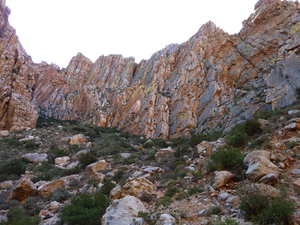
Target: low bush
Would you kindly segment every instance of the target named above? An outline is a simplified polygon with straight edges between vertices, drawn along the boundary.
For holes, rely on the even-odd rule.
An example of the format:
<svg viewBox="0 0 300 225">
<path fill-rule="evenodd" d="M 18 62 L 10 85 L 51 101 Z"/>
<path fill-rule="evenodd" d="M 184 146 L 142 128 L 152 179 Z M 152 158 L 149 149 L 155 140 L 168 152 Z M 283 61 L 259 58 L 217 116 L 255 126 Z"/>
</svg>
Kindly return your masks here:
<svg viewBox="0 0 300 225">
<path fill-rule="evenodd" d="M 81 164 L 82 164 L 84 168 L 89 165 L 97 161 L 97 156 L 90 152 L 86 152 L 88 153 L 80 154 L 78 158 L 78 159 Z"/>
<path fill-rule="evenodd" d="M 149 203 L 155 199 L 155 196 L 154 196 L 150 194 L 144 194 L 140 197 L 139 198 L 141 201 Z"/>
<path fill-rule="evenodd" d="M 245 133 L 241 131 L 236 130 L 233 134 L 234 135 L 229 135 L 229 133 L 226 137 L 226 143 L 231 146 L 238 148 L 239 147 L 243 147 L 247 145 L 249 137 L 248 139 L 248 137 L 247 133 Z"/>
<path fill-rule="evenodd" d="M 0 165 L 0 182 L 7 180 L 8 177 L 18 179 L 18 176 L 25 173 L 27 164 L 26 166 L 25 160 L 21 159 L 13 159 Z"/>
<path fill-rule="evenodd" d="M 4 221 L 4 224 L 17 225 L 37 225 L 40 223 L 41 219 L 38 215 L 33 217 L 27 216 L 24 209 L 17 207 L 13 207 L 12 209 L 11 207 L 7 214 L 8 221 L 6 224 Z"/>
<path fill-rule="evenodd" d="M 238 222 L 235 220 L 228 217 L 227 218 L 226 216 L 224 221 L 221 220 L 220 215 L 216 220 L 211 222 L 210 225 L 238 225 Z"/>
<path fill-rule="evenodd" d="M 25 200 L 25 201 L 22 205 L 23 209 L 24 209 L 26 214 L 30 216 L 38 215 L 41 209 L 42 208 L 38 207 L 37 203 L 37 199 L 34 197 L 30 197 Z"/>
<path fill-rule="evenodd" d="M 161 205 L 163 205 L 165 207 L 169 206 L 173 201 L 173 199 L 172 198 L 168 196 L 164 196 L 157 204 L 157 208 L 158 207 Z"/>
<path fill-rule="evenodd" d="M 221 212 L 221 207 L 219 206 L 212 206 L 208 211 L 206 214 L 206 216 L 217 215 L 219 215 Z"/>
<path fill-rule="evenodd" d="M 83 193 L 71 199 L 71 205 L 65 206 L 62 211 L 61 221 L 62 223 L 67 222 L 68 224 L 85 225 L 89 225 L 98 224 L 105 212 L 105 211 L 109 204 L 110 200 L 104 195 L 99 192 L 95 192 L 94 194 Z"/>
<path fill-rule="evenodd" d="M 171 197 L 175 194 L 179 192 L 179 191 L 173 184 L 171 185 L 170 185 L 164 195 L 164 196 L 168 196 Z"/>
<path fill-rule="evenodd" d="M 160 217 L 161 214 L 159 212 L 155 214 L 151 215 L 151 214 L 147 212 L 139 211 L 138 213 L 138 217 L 141 217 L 146 224 L 151 225 L 155 225 Z"/>
<path fill-rule="evenodd" d="M 54 201 L 61 202 L 70 198 L 70 192 L 64 188 L 61 187 L 57 189 L 51 193 L 50 197 L 50 201 Z"/>
<path fill-rule="evenodd" d="M 210 161 L 208 163 L 209 169 L 214 171 L 215 170 L 230 170 L 243 167 L 243 160 L 245 156 L 240 150 L 240 149 L 235 148 L 227 149 L 221 148 L 216 151 L 217 152 L 212 153 L 210 157 Z"/>
<path fill-rule="evenodd" d="M 100 193 L 106 196 L 109 196 L 111 190 L 115 187 L 116 187 L 116 184 L 112 182 L 111 183 L 111 178 L 110 178 L 106 176 L 105 176 L 103 180 L 103 186 L 101 188 Z"/>
<path fill-rule="evenodd" d="M 193 179 L 197 180 L 203 177 L 203 173 L 200 169 L 197 173 L 196 171 L 191 171 L 191 173 L 193 177 Z"/>
<path fill-rule="evenodd" d="M 296 142 L 292 141 L 293 142 L 287 141 L 284 143 L 285 145 L 288 149 L 292 149 L 298 145 Z"/>
<path fill-rule="evenodd" d="M 288 225 L 293 224 L 292 219 L 294 211 L 295 204 L 291 201 L 285 200 L 283 196 L 275 197 L 272 199 L 265 196 L 258 190 L 249 190 L 241 199 L 239 209 L 244 213 L 244 217 L 258 224 L 266 225 L 269 224 L 279 224 Z"/>
</svg>

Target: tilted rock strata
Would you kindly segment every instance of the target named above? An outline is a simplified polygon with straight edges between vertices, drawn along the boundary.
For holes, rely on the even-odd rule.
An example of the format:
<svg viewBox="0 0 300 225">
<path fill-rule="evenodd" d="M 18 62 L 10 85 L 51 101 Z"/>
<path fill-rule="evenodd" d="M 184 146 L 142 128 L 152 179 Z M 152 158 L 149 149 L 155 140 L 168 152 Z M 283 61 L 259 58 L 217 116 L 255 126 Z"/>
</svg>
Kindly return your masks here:
<svg viewBox="0 0 300 225">
<path fill-rule="evenodd" d="M 43 63 L 36 65 L 37 80 L 35 86 L 34 98 L 42 115 L 54 117 L 60 119 L 73 119 L 82 120 L 97 126 L 117 127 L 132 134 L 143 135 L 150 137 L 167 139 L 189 134 L 191 130 L 200 131 L 217 129 L 228 130 L 236 124 L 242 123 L 261 110 L 266 110 L 291 104 L 296 98 L 295 88 L 300 86 L 299 45 L 300 22 L 299 6 L 298 2 L 261 0 L 255 6 L 255 12 L 248 19 L 243 22 L 243 29 L 237 34 L 231 36 L 211 22 L 202 26 L 197 33 L 186 42 L 180 45 L 172 44 L 153 54 L 149 60 L 143 60 L 138 64 L 134 63 L 134 58 L 124 58 L 120 55 L 101 56 L 94 63 L 80 53 L 73 57 L 67 68 L 60 70 L 56 67 Z M 5 125 L 0 127 L 5 130 Z M 6 108 L 1 106 L 0 110 Z"/>
</svg>

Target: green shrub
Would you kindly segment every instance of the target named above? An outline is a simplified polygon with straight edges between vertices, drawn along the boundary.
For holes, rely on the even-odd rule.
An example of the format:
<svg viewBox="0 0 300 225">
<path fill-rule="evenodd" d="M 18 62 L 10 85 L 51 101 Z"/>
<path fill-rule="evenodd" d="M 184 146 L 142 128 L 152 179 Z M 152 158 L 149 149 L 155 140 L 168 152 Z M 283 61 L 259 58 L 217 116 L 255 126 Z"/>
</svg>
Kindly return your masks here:
<svg viewBox="0 0 300 225">
<path fill-rule="evenodd" d="M 0 182 L 7 180 L 8 176 L 12 177 L 19 178 L 16 176 L 21 176 L 20 175 L 25 173 L 27 164 L 21 159 L 13 159 L 0 165 Z M 11 175 L 15 175 L 15 176 L 11 176 Z"/>
<path fill-rule="evenodd" d="M 107 197 L 99 192 L 95 192 L 94 194 L 83 193 L 71 199 L 71 205 L 65 206 L 62 211 L 61 222 L 68 222 L 69 224 L 84 225 L 88 225 L 99 224 L 103 215 L 104 215 L 105 211 L 109 204 Z"/>
<path fill-rule="evenodd" d="M 160 138 L 161 139 L 154 139 L 153 142 L 155 146 L 162 148 L 167 148 L 168 146 L 168 145 L 164 139 Z"/>
<path fill-rule="evenodd" d="M 36 198 L 32 197 L 30 197 L 25 200 L 25 201 L 22 205 L 23 209 L 24 209 L 26 214 L 30 216 L 38 215 L 41 209 L 41 208 L 37 206 L 37 202 Z"/>
<path fill-rule="evenodd" d="M 61 202 L 70 198 L 70 192 L 64 188 L 61 187 L 57 189 L 51 193 L 50 197 L 50 201 L 54 201 Z"/>
<path fill-rule="evenodd" d="M 101 188 L 100 193 L 106 196 L 108 196 L 109 195 L 111 190 L 115 187 L 116 187 L 116 184 L 111 182 L 111 179 L 109 177 L 105 176 L 103 180 L 103 186 Z"/>
<path fill-rule="evenodd" d="M 18 200 L 12 200 L 8 202 L 0 205 L 0 210 L 6 210 L 12 208 L 19 207 L 20 204 Z"/>
<path fill-rule="evenodd" d="M 233 135 L 229 135 L 229 133 L 226 137 L 226 143 L 231 146 L 236 147 L 243 147 L 247 145 L 248 141 L 248 137 L 247 133 L 245 133 L 241 131 L 236 130 Z"/>
<path fill-rule="evenodd" d="M 123 186 L 121 185 L 125 184 L 126 180 L 129 178 L 129 174 L 124 171 L 124 169 L 120 169 L 114 173 L 113 180 L 117 182 L 115 183 L 119 183 L 119 185 Z"/>
<path fill-rule="evenodd" d="M 245 123 L 241 125 L 241 129 L 249 136 L 251 137 L 255 135 L 255 134 L 259 134 L 263 131 L 262 130 L 260 127 L 260 122 L 259 124 L 258 120 L 254 119 L 247 119 Z"/>
<path fill-rule="evenodd" d="M 173 199 L 172 198 L 168 196 L 164 196 L 157 204 L 157 208 L 158 207 L 161 205 L 163 205 L 165 207 L 169 206 L 173 201 Z"/>
<path fill-rule="evenodd" d="M 221 148 L 215 152 L 211 154 L 209 163 L 208 164 L 210 170 L 230 170 L 238 168 L 243 166 L 243 160 L 245 156 L 240 150 L 241 149 L 234 148 L 226 150 L 227 149 Z"/>
<path fill-rule="evenodd" d="M 25 145 L 25 148 L 31 150 L 33 150 L 39 147 L 40 144 L 38 144 L 34 141 L 24 141 L 20 142 L 24 145 Z"/>
<path fill-rule="evenodd" d="M 155 197 L 153 195 L 149 194 L 144 194 L 140 197 L 139 198 L 141 201 L 149 203 L 154 200 Z"/>
<path fill-rule="evenodd" d="M 160 217 L 161 213 L 160 215 L 160 212 L 156 213 L 157 214 L 151 215 L 151 214 L 147 212 L 139 211 L 138 213 L 138 217 L 141 217 L 146 224 L 151 225 L 155 225 Z"/>
<path fill-rule="evenodd" d="M 194 194 L 203 192 L 203 186 L 196 186 L 194 187 L 193 187 L 189 189 L 188 188 L 187 194 L 190 196 Z"/>
<path fill-rule="evenodd" d="M 9 223 L 6 224 L 15 225 L 37 225 L 40 223 L 41 219 L 38 215 L 33 217 L 27 216 L 24 210 L 24 209 L 17 207 L 13 207 L 8 211 L 7 216 Z"/>
<path fill-rule="evenodd" d="M 171 197 L 175 194 L 179 192 L 179 191 L 174 185 L 170 185 L 166 192 L 165 191 L 165 195 L 163 196 L 167 196 Z"/>
<path fill-rule="evenodd" d="M 219 206 L 212 206 L 208 211 L 206 214 L 206 216 L 217 215 L 219 215 L 221 211 L 221 207 Z"/>
<path fill-rule="evenodd" d="M 256 139 L 249 145 L 249 147 L 254 148 L 272 149 L 272 146 L 269 139 L 265 136 L 261 136 L 263 137 L 260 137 Z"/>
<path fill-rule="evenodd" d="M 292 141 L 293 142 L 287 141 L 284 143 L 285 145 L 288 149 L 292 149 L 298 145 L 296 142 Z"/>
<path fill-rule="evenodd" d="M 300 87 L 298 87 L 295 89 L 297 96 L 298 100 L 300 97 Z"/>
<path fill-rule="evenodd" d="M 191 136 L 189 140 L 189 145 L 190 143 L 191 147 L 193 147 L 205 140 L 206 141 L 210 141 L 212 140 L 210 135 L 201 133 L 198 134 L 194 133 L 192 134 L 191 135 Z"/>
<path fill-rule="evenodd" d="M 245 196 L 241 198 L 240 204 L 239 208 L 244 214 L 246 218 L 258 224 L 266 225 L 269 224 L 279 224 L 288 225 L 293 224 L 292 219 L 294 211 L 295 204 L 291 201 L 285 200 L 283 196 L 275 197 L 272 199 L 265 197 L 261 192 L 256 190 L 252 191 L 250 190 Z"/>
<path fill-rule="evenodd" d="M 88 153 L 80 154 L 78 158 L 79 162 L 83 165 L 84 168 L 89 165 L 97 161 L 97 156 L 96 156 L 92 153 L 90 152 L 86 152 Z"/>
<path fill-rule="evenodd" d="M 220 215 L 216 220 L 210 223 L 212 225 L 238 225 L 238 222 L 237 221 L 226 216 L 225 219 L 225 221 L 223 222 L 220 217 Z"/>
<path fill-rule="evenodd" d="M 197 180 L 198 179 L 202 178 L 203 177 L 203 173 L 200 169 L 198 172 L 194 171 L 191 171 L 191 173 L 193 177 L 193 179 Z"/>
<path fill-rule="evenodd" d="M 150 153 L 147 157 L 146 160 L 148 160 L 152 161 L 156 159 L 155 154 L 155 152 Z"/>
</svg>

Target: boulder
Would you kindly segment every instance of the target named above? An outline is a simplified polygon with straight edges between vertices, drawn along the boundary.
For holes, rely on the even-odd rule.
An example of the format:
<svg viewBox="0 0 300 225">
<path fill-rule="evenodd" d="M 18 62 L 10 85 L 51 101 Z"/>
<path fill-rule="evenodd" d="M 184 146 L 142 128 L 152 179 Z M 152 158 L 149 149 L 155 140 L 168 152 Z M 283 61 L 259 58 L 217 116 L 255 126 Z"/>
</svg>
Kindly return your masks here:
<svg viewBox="0 0 300 225">
<path fill-rule="evenodd" d="M 279 173 L 279 168 L 269 160 L 266 158 L 260 155 L 254 155 L 251 160 L 249 164 L 248 170 L 246 171 L 246 175 L 248 179 L 255 181 L 259 180 L 261 178 L 266 175 L 270 173 Z"/>
<path fill-rule="evenodd" d="M 219 202 L 220 201 L 224 201 L 228 199 L 231 195 L 230 194 L 226 192 L 223 192 L 219 194 L 217 198 Z"/>
<path fill-rule="evenodd" d="M 233 196 L 229 197 L 226 201 L 226 203 L 232 204 L 236 204 L 239 203 L 240 200 L 238 196 Z"/>
<path fill-rule="evenodd" d="M 284 129 L 288 131 L 290 130 L 291 131 L 296 130 L 300 128 L 300 124 L 298 123 L 292 123 L 286 126 L 285 127 Z"/>
<path fill-rule="evenodd" d="M 224 186 L 232 180 L 233 176 L 234 175 L 230 172 L 226 171 L 217 171 L 215 177 L 213 187 L 217 189 Z"/>
<path fill-rule="evenodd" d="M 209 143 L 205 141 L 203 141 L 196 146 L 197 148 L 197 150 L 198 154 L 202 154 L 209 155 L 212 153 L 213 146 Z"/>
<path fill-rule="evenodd" d="M 244 159 L 244 163 L 247 167 L 251 161 L 253 157 L 254 156 L 259 155 L 264 157 L 268 159 L 269 161 L 271 156 L 270 152 L 269 152 L 265 150 L 260 150 L 256 151 L 253 151 L 247 154 L 247 155 Z"/>
<path fill-rule="evenodd" d="M 155 155 L 155 157 L 162 155 L 166 153 L 171 153 L 176 152 L 170 147 L 166 148 L 163 148 L 158 151 Z"/>
<path fill-rule="evenodd" d="M 67 169 L 71 169 L 77 166 L 78 166 L 79 162 L 80 161 L 77 161 L 73 162 L 68 165 L 67 164 Z"/>
<path fill-rule="evenodd" d="M 22 158 L 24 158 L 28 159 L 31 163 L 35 163 L 39 162 L 48 161 L 47 156 L 49 156 L 45 153 L 40 153 L 42 154 L 36 153 L 28 153 L 23 155 L 22 154 Z"/>
<path fill-rule="evenodd" d="M 278 196 L 280 195 L 280 191 L 273 187 L 269 185 L 263 184 L 255 184 L 255 188 L 259 190 L 264 196 L 269 197 L 273 197 Z"/>
<path fill-rule="evenodd" d="M 39 195 L 41 195 L 43 197 L 49 196 L 51 193 L 60 187 L 65 188 L 66 186 L 66 181 L 62 179 L 58 179 L 60 180 L 50 181 L 52 182 L 47 182 L 39 187 L 38 190 Z"/>
<path fill-rule="evenodd" d="M 145 207 L 141 201 L 137 198 L 133 196 L 127 196 L 123 198 L 118 200 L 114 200 L 111 205 L 107 208 L 106 213 L 103 215 L 102 220 L 102 224 L 105 225 L 133 225 L 135 224 L 133 220 L 134 219 L 138 217 L 138 212 L 141 211 L 145 212 L 147 211 Z"/>
<path fill-rule="evenodd" d="M 110 198 L 115 199 L 119 199 L 128 195 L 137 197 L 143 195 L 144 193 L 147 194 L 155 194 L 155 185 L 150 181 L 143 177 L 139 177 L 139 178 L 129 180 L 121 189 L 117 186 L 115 191 L 114 189 L 111 191 Z"/>
<path fill-rule="evenodd" d="M 86 142 L 87 142 L 87 138 L 82 134 L 78 134 L 70 138 L 70 145 L 80 145 Z"/>
<path fill-rule="evenodd" d="M 3 137 L 7 137 L 9 135 L 9 131 L 7 130 L 3 130 L 1 131 L 0 132 L 0 138 L 2 136 Z"/>
<path fill-rule="evenodd" d="M 271 123 L 267 120 L 262 119 L 258 119 L 258 121 L 260 125 L 259 124 L 260 128 L 262 128 L 267 127 L 265 126 Z"/>
<path fill-rule="evenodd" d="M 13 185 L 13 181 L 11 180 L 7 181 L 5 181 L 0 183 L 0 188 L 3 189 L 8 187 L 12 187 Z"/>
<path fill-rule="evenodd" d="M 70 157 L 68 156 L 65 156 L 61 157 L 55 158 L 55 164 L 58 164 L 63 165 L 68 164 L 69 160 L 70 162 Z"/>
<path fill-rule="evenodd" d="M 72 158 L 74 159 L 78 159 L 79 155 L 84 154 L 90 151 L 91 150 L 81 150 L 77 152 Z"/>
<path fill-rule="evenodd" d="M 277 183 L 279 179 L 279 173 L 270 173 L 262 177 L 259 181 L 259 183 L 262 183 L 271 185 Z"/>
<path fill-rule="evenodd" d="M 107 163 L 105 160 L 101 160 L 99 161 L 94 163 L 87 166 L 85 170 L 86 175 L 88 176 L 92 176 L 92 175 L 97 173 L 102 170 L 106 169 Z"/>
<path fill-rule="evenodd" d="M 295 189 L 300 190 L 300 179 L 297 179 L 297 180 L 293 182 L 293 185 Z"/>
<path fill-rule="evenodd" d="M 162 214 L 158 220 L 156 224 L 157 225 L 171 225 L 176 224 L 176 221 L 174 217 L 169 214 Z"/>
<path fill-rule="evenodd" d="M 36 187 L 33 182 L 25 177 L 23 178 L 21 178 L 11 190 L 10 195 L 8 199 L 8 201 L 13 200 L 17 200 L 21 202 L 25 200 L 27 198 L 33 196 L 36 192 L 37 191 Z"/>
<path fill-rule="evenodd" d="M 144 169 L 143 171 L 148 173 L 152 175 L 159 173 L 162 173 L 163 171 L 164 170 L 158 167 L 149 166 L 145 168 Z"/>
</svg>

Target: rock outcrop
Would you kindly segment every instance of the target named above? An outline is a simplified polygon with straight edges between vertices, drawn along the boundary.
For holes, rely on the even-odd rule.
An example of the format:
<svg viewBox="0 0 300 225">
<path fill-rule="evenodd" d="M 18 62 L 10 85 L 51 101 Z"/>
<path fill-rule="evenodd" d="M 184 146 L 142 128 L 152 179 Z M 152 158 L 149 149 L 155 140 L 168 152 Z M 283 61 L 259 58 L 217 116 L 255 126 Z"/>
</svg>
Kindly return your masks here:
<svg viewBox="0 0 300 225">
<path fill-rule="evenodd" d="M 8 21 L 8 17 L 10 13 L 10 9 L 5 6 L 5 1 L 1 1 L 0 4 L 0 130 L 6 130 L 13 131 L 28 127 L 35 127 L 38 116 L 33 99 L 35 84 L 36 73 L 35 66 L 30 56 L 26 53 L 18 39 L 16 32 L 10 25 Z"/>
<path fill-rule="evenodd" d="M 7 23 L 8 10 L 2 3 L 1 14 L 1 30 L 0 34 L 3 52 L 1 54 L 2 69 L 0 91 L 0 129 L 15 130 L 25 126 L 34 126 L 37 116 L 33 102 L 35 102 L 40 114 L 65 120 L 70 119 L 82 120 L 96 126 L 116 127 L 130 133 L 150 137 L 167 139 L 189 134 L 192 129 L 197 132 L 212 130 L 228 130 L 235 125 L 243 122 L 262 110 L 266 110 L 291 104 L 296 98 L 296 88 L 300 86 L 300 66 L 299 50 L 300 44 L 299 3 L 291 1 L 260 0 L 255 6 L 255 11 L 243 24 L 243 28 L 238 34 L 230 35 L 211 22 L 204 24 L 195 35 L 183 44 L 172 44 L 153 54 L 151 58 L 136 64 L 133 58 L 124 58 L 120 55 L 100 56 L 94 63 L 80 53 L 73 57 L 66 69 L 60 69 L 55 66 L 44 63 L 33 65 L 31 60 L 22 49 L 13 30 Z M 13 38 L 9 39 L 11 33 Z"/>
</svg>

